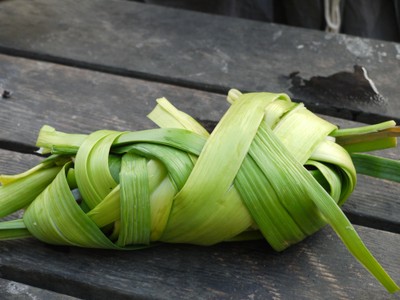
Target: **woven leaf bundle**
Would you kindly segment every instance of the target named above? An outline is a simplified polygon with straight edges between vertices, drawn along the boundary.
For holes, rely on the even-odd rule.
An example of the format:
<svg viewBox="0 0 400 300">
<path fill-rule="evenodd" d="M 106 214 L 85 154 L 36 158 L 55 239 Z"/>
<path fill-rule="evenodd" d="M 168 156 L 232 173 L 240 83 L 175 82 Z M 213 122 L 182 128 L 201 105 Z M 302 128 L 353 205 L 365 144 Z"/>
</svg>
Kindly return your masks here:
<svg viewBox="0 0 400 300">
<path fill-rule="evenodd" d="M 238 90 L 231 90 L 227 96 L 231 106 L 211 134 L 190 116 L 178 110 L 164 98 L 158 100 L 158 104 L 149 116 L 160 128 L 133 132 L 121 132 L 100 130 L 88 135 L 63 133 L 45 125 L 40 132 L 37 143 L 43 153 L 52 154 L 35 167 L 19 175 L 1 175 L 0 180 L 0 216 L 5 216 L 25 207 L 24 218 L 0 223 L 0 240 L 33 236 L 47 243 L 94 248 L 121 249 L 138 249 L 161 242 L 209 245 L 225 241 L 265 238 L 275 250 L 280 251 L 314 233 L 327 224 L 331 225 L 354 256 L 392 293 L 399 288 L 369 252 L 340 208 L 355 188 L 356 172 L 353 160 L 367 173 L 371 171 L 370 165 L 376 163 L 389 170 L 399 168 L 395 162 L 355 152 L 366 151 L 396 146 L 397 129 L 393 121 L 352 129 L 340 129 L 309 111 L 300 103 L 293 103 L 286 94 L 258 93 L 241 94 Z M 384 172 L 372 176 L 385 177 L 389 172 Z M 394 173 L 391 180 L 399 180 Z"/>
</svg>

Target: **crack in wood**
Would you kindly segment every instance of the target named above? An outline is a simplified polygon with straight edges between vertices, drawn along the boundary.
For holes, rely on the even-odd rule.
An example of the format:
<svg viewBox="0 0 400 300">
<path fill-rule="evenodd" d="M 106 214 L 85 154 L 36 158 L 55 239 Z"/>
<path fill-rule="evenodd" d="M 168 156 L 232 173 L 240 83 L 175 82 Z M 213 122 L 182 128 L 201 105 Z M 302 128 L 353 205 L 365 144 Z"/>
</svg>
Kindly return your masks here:
<svg viewBox="0 0 400 300">
<path fill-rule="evenodd" d="M 28 154 L 39 155 L 36 151 L 38 148 L 35 146 L 18 142 L 13 141 L 1 140 L 0 138 L 0 149 L 8 150 L 10 151 Z"/>
</svg>

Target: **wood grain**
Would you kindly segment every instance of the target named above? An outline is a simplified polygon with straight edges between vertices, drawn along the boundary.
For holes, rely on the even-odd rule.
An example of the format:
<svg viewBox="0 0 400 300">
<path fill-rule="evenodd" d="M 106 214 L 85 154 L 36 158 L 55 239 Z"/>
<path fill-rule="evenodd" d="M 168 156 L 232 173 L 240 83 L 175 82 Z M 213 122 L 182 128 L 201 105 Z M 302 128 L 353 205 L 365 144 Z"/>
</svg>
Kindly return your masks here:
<svg viewBox="0 0 400 300">
<path fill-rule="evenodd" d="M 36 300 L 49 300 L 47 299 L 56 300 L 76 300 L 77 298 L 65 295 L 60 294 L 46 290 L 19 283 L 20 282 L 11 281 L 0 278 L 0 298 L 3 300 L 16 300 L 14 299 L 23 300 L 33 299 Z"/>
<path fill-rule="evenodd" d="M 227 243 L 206 247 L 183 245 L 163 245 L 143 250 L 128 252 L 107 251 L 99 250 L 48 246 L 33 240 L 0 242 L 0 273 L 1 277 L 65 294 L 86 299 L 273 299 L 400 299 L 398 295 L 389 295 L 375 280 L 346 250 L 332 230 L 325 228 L 305 241 L 280 253 L 273 252 L 264 241 L 253 242 Z M 366 244 L 395 280 L 400 281 L 400 256 L 398 250 L 400 246 L 400 239 L 399 235 L 361 227 L 356 227 Z"/>
<path fill-rule="evenodd" d="M 0 99 L 0 118 L 1 122 L 0 141 L 4 141 L 34 145 L 37 133 L 44 124 L 50 125 L 61 131 L 81 133 L 88 133 L 98 129 L 137 130 L 156 127 L 153 123 L 147 119 L 146 115 L 155 107 L 157 98 L 164 97 L 168 98 L 174 105 L 201 120 L 218 121 L 228 107 L 225 96 L 171 85 L 151 82 L 69 67 L 8 56 L 0 55 L 1 78 L 3 87 L 13 92 L 12 97 L 8 99 Z"/>
<path fill-rule="evenodd" d="M 9 99 L 0 98 L 0 173 L 16 173 L 24 171 L 40 161 L 38 156 L 32 154 L 37 133 L 44 123 L 66 132 L 88 133 L 97 129 L 138 130 L 154 126 L 144 117 L 154 107 L 156 98 L 166 96 L 179 108 L 212 127 L 221 117 L 228 106 L 223 95 L 231 86 L 246 90 L 284 91 L 303 101 L 315 111 L 342 117 L 329 119 L 343 127 L 358 125 L 345 119 L 355 119 L 367 122 L 389 118 L 399 119 L 400 104 L 397 100 L 398 88 L 396 80 L 400 74 L 399 48 L 397 44 L 256 22 L 190 12 L 125 1 L 105 0 L 89 1 L 15 0 L 0 2 L 0 72 L 0 90 L 7 89 L 13 93 Z M 110 251 L 50 246 L 33 239 L 0 242 L 0 298 L 70 299 L 65 295 L 88 299 L 400 299 L 399 294 L 391 295 L 351 256 L 331 229 L 327 227 L 311 237 L 281 253 L 274 252 L 265 241 L 226 243 L 208 247 L 166 244 L 139 251 Z M 343 209 L 354 223 L 365 225 L 355 227 L 365 243 L 396 281 L 400 283 L 400 223 L 400 185 L 359 176 L 359 185 Z M 367 102 L 337 100 L 329 103 L 318 95 L 308 97 L 294 89 L 290 75 L 297 71 L 304 78 L 352 70 L 355 64 L 365 66 L 385 100 L 382 106 Z M 394 150 L 383 155 L 399 157 Z"/>
<path fill-rule="evenodd" d="M 210 125 L 215 124 L 221 117 L 228 107 L 224 96 L 207 92 L 102 73 L 4 55 L 0 55 L 0 66 L 6 70 L 4 80 L 8 89 L 13 91 L 13 98 L 0 100 L 0 118 L 1 122 L 0 147 L 21 152 L 21 148 L 32 154 L 38 131 L 42 125 L 48 124 L 61 131 L 77 133 L 88 133 L 99 129 L 136 130 L 155 127 L 146 117 L 156 103 L 154 99 L 165 96 L 180 109 Z M 400 185 L 360 176 L 356 190 L 344 206 L 344 210 L 355 223 L 400 233 L 399 217 L 400 213 Z M 345 127 L 359 126 L 359 123 L 332 117 L 322 116 L 338 126 Z M 14 155 L 0 157 L 0 164 L 10 164 Z M 400 157 L 399 150 L 390 150 L 391 157 Z M 13 171 L 10 166 L 9 171 Z"/>
<path fill-rule="evenodd" d="M 400 74 L 399 44 L 359 38 L 260 22 L 212 15 L 156 6 L 129 1 L 81 1 L 78 6 L 73 0 L 67 0 L 60 3 L 54 0 L 42 0 L 30 1 L 16 0 L 1 3 L 0 18 L 0 52 L 44 60 L 128 76 L 222 93 L 233 87 L 248 91 L 261 91 L 286 92 L 295 98 L 305 102 L 316 111 L 366 122 L 390 118 L 399 119 L 400 103 L 397 99 L 399 91 L 396 79 Z M 305 81 L 318 76 L 328 76 L 341 72 L 352 72 L 354 64 L 365 67 L 378 90 L 385 100 L 377 105 L 367 97 L 356 100 L 351 97 L 338 96 L 336 100 L 328 102 L 324 94 L 303 93 L 301 89 L 294 89 L 293 76 L 297 71 Z M 339 92 L 346 91 L 344 86 Z"/>
</svg>

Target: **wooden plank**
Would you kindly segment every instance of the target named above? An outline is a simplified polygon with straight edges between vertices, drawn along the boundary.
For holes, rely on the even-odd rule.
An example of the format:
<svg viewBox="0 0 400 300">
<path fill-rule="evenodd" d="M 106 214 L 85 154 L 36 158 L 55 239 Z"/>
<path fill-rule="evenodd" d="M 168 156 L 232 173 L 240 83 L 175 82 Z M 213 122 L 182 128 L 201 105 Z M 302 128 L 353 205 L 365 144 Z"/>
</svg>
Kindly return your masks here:
<svg viewBox="0 0 400 300">
<path fill-rule="evenodd" d="M 22 300 L 26 299 L 43 300 L 73 300 L 78 298 L 73 297 L 34 287 L 28 285 L 13 281 L 6 280 L 0 278 L 0 298 L 3 300 L 16 300 L 14 299 Z"/>
<path fill-rule="evenodd" d="M 363 225 L 374 228 L 400 233 L 400 213 L 398 209 L 400 203 L 398 199 L 400 192 L 400 185 L 388 181 L 376 179 L 360 175 L 358 175 L 358 183 L 354 192 L 343 206 L 342 209 L 353 223 Z"/>
<path fill-rule="evenodd" d="M 32 286 L 25 290 L 23 285 L 6 282 L 7 286 L 0 293 L 11 293 L 18 287 L 20 292 L 34 294 L 34 287 L 86 299 L 129 299 L 133 298 L 154 299 L 241 299 L 351 299 L 400 299 L 398 295 L 389 295 L 383 289 L 349 254 L 331 229 L 326 228 L 301 243 L 290 248 L 282 253 L 276 253 L 263 241 L 235 243 L 226 243 L 210 247 L 204 247 L 185 245 L 164 245 L 140 251 L 124 252 L 49 246 L 33 239 L 0 242 L 0 277 Z M 398 252 L 400 245 L 400 235 L 356 226 L 357 230 L 366 244 L 395 280 L 400 281 L 400 256 Z M 38 157 L 0 149 L 0 173 L 10 173 L 14 170 L 21 171 L 37 163 Z"/>
<path fill-rule="evenodd" d="M 1 122 L 0 147 L 7 149 L 28 149 L 24 152 L 33 151 L 37 133 L 42 125 L 48 124 L 62 131 L 77 133 L 86 133 L 100 129 L 135 130 L 155 127 L 145 116 L 154 107 L 156 98 L 166 96 L 179 108 L 199 119 L 215 122 L 219 120 L 228 106 L 224 96 L 191 89 L 123 77 L 47 63 L 0 55 L 0 64 L 6 75 L 3 79 L 8 89 L 13 91 L 12 98 L 0 100 L 0 118 Z M 360 176 L 359 183 L 355 192 L 344 206 L 344 210 L 355 223 L 392 231 L 399 232 L 400 198 L 400 185 L 372 179 Z M 355 126 L 360 124 L 336 118 L 327 118 L 332 122 L 343 127 Z M 13 153 L 0 159 L 0 174 L 2 168 L 1 163 L 9 164 L 14 160 Z M 395 157 L 400 157 L 398 150 L 394 150 L 391 155 Z M 13 171 L 11 167 L 5 172 Z"/>
<path fill-rule="evenodd" d="M 43 158 L 36 155 L 22 153 L 13 151 L 5 150 L 0 148 L 0 174 L 7 174 L 9 175 L 21 173 L 34 166 L 38 164 Z"/>
<path fill-rule="evenodd" d="M 155 83 L 102 73 L 67 67 L 59 65 L 0 55 L 1 80 L 3 88 L 13 92 L 10 99 L 0 99 L 0 118 L 1 122 L 0 141 L 3 141 L 3 148 L 7 148 L 6 141 L 12 145 L 22 143 L 27 147 L 35 144 L 37 134 L 43 124 L 48 124 L 66 132 L 81 132 L 86 133 L 103 128 L 119 130 L 137 130 L 154 127 L 153 123 L 147 119 L 146 115 L 151 111 L 156 104 L 156 98 L 166 97 L 178 107 L 199 119 L 216 121 L 220 119 L 228 106 L 224 96 L 186 88 L 179 88 L 172 85 Z"/>
<path fill-rule="evenodd" d="M 0 242 L 0 273 L 1 277 L 60 293 L 84 298 L 115 299 L 138 298 L 157 298 L 161 299 L 182 298 L 277 299 L 289 299 L 295 297 L 299 299 L 342 299 L 355 298 L 398 299 L 398 295 L 389 296 L 382 288 L 347 252 L 330 229 L 325 229 L 303 242 L 280 254 L 274 252 L 263 242 L 239 243 L 228 243 L 210 247 L 200 247 L 185 245 L 166 245 L 136 252 L 120 252 L 47 246 L 33 239 Z M 54 126 L 73 131 L 79 129 L 86 131 L 112 126 L 117 129 L 122 129 L 128 124 L 146 126 L 143 115 L 132 121 L 130 113 L 124 111 L 125 103 L 137 107 L 139 98 L 124 103 L 117 103 L 121 94 L 115 95 L 116 87 L 122 87 L 126 97 L 135 89 L 143 89 L 149 96 L 164 90 L 173 98 L 183 95 L 194 97 L 182 102 L 197 116 L 195 106 L 199 105 L 199 113 L 207 115 L 220 105 L 212 100 L 217 98 L 222 100 L 222 96 L 159 84 L 151 83 L 49 64 L 33 62 L 22 59 L 11 59 L 15 68 L 13 82 L 17 88 L 11 99 L 2 108 L 2 124 L 14 134 L 0 132 L 3 140 L 14 139 L 17 132 L 27 144 L 34 140 L 33 126 L 41 125 L 43 116 L 51 113 Z M 400 276 L 398 251 L 400 244 L 399 235 L 360 227 L 356 227 L 363 239 L 397 281 Z M 29 167 L 38 158 L 25 154 L 16 155 L 14 151 L 0 150 L 0 173 Z M 90 108 L 110 99 L 111 95 L 115 96 L 115 115 L 121 110 L 122 118 L 109 118 L 108 111 L 96 110 L 97 118 L 91 117 L 85 120 L 83 114 L 91 112 Z M 88 78 L 107 84 L 107 89 L 94 92 Z M 70 91 L 69 87 L 83 79 L 78 91 Z M 203 106 L 191 101 L 200 100 L 204 97 L 208 104 Z M 69 121 L 72 112 L 82 123 Z M 81 109 L 67 110 L 74 102 Z M 24 71 L 28 71 L 29 79 L 22 80 Z M 85 103 L 76 97 L 82 93 Z M 23 121 L 23 117 L 30 118 L 33 123 Z M 378 204 L 373 203 L 372 214 Z M 12 113 L 14 118 L 5 118 Z M 147 106 L 146 99 L 140 99 Z M 47 107 L 44 114 L 42 107 Z"/>
<path fill-rule="evenodd" d="M 400 103 L 397 99 L 399 90 L 396 78 L 400 76 L 400 45 L 393 43 L 258 22 L 161 7 L 129 1 L 81 1 L 78 6 L 74 1 L 37 0 L 33 1 L 14 0 L 1 3 L 0 18 L 0 51 L 7 53 L 126 75 L 214 91 L 224 92 L 231 87 L 247 90 L 286 92 L 295 98 L 300 99 L 319 112 L 370 122 L 384 118 L 400 119 Z M 358 91 L 347 96 L 346 92 L 360 86 L 349 79 L 345 73 L 352 72 L 355 64 L 365 67 L 383 99 L 360 95 Z"/>
<path fill-rule="evenodd" d="M 0 272 L 3 278 L 16 281 L 65 294 L 86 299 L 265 299 L 399 299 L 400 295 L 390 295 L 380 285 L 346 250 L 332 230 L 325 228 L 305 241 L 280 253 L 273 252 L 264 241 L 235 243 L 226 243 L 208 247 L 185 245 L 163 245 L 139 251 L 112 251 L 48 246 L 30 239 L 22 241 L 9 241 L 0 243 Z M 400 256 L 398 250 L 400 246 L 400 235 L 378 231 L 362 227 L 355 227 L 365 242 L 395 280 L 400 281 Z"/>
</svg>

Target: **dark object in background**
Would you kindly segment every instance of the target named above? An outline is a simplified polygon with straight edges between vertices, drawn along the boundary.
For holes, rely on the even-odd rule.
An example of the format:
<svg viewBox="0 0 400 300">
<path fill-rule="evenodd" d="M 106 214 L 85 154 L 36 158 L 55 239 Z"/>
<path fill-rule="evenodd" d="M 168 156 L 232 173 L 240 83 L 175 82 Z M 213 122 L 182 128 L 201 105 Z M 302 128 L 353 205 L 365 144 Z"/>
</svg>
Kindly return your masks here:
<svg viewBox="0 0 400 300">
<path fill-rule="evenodd" d="M 210 13 L 257 20 L 284 24 L 312 29 L 325 30 L 326 26 L 326 17 L 325 6 L 335 5 L 339 5 L 340 15 L 341 20 L 340 25 L 339 32 L 352 35 L 391 41 L 400 41 L 400 0 L 340 0 L 237 0 L 137 0 L 141 2 L 156 4 Z"/>
<path fill-rule="evenodd" d="M 182 9 L 193 10 L 208 13 L 238 17 L 269 22 L 273 22 L 274 10 L 273 0 L 197 0 L 139 0 L 139 2 L 161 5 L 173 7 Z"/>
<path fill-rule="evenodd" d="M 370 0 L 346 0 L 343 11 L 343 22 L 341 32 L 348 34 L 364 37 L 372 38 L 391 41 L 400 41 L 400 0 L 382 0 L 378 1 Z"/>
<path fill-rule="evenodd" d="M 353 72 L 344 71 L 335 73 L 328 76 L 314 76 L 309 79 L 302 78 L 298 71 L 289 75 L 291 80 L 292 86 L 289 90 L 294 94 L 301 99 L 305 99 L 309 98 L 316 99 L 321 99 L 321 103 L 334 103 L 345 106 L 349 109 L 359 110 L 360 108 L 368 106 L 381 112 L 385 112 L 388 100 L 381 95 L 372 80 L 368 75 L 366 68 L 355 64 Z"/>
<path fill-rule="evenodd" d="M 3 99 L 7 99 L 11 98 L 12 94 L 12 92 L 8 90 L 4 90 L 1 92 L 1 96 Z"/>
<path fill-rule="evenodd" d="M 284 0 L 282 1 L 274 1 L 276 5 L 282 5 L 282 12 L 285 22 L 282 22 L 287 25 L 313 29 L 324 30 L 326 26 L 324 15 L 324 0 Z"/>
</svg>

